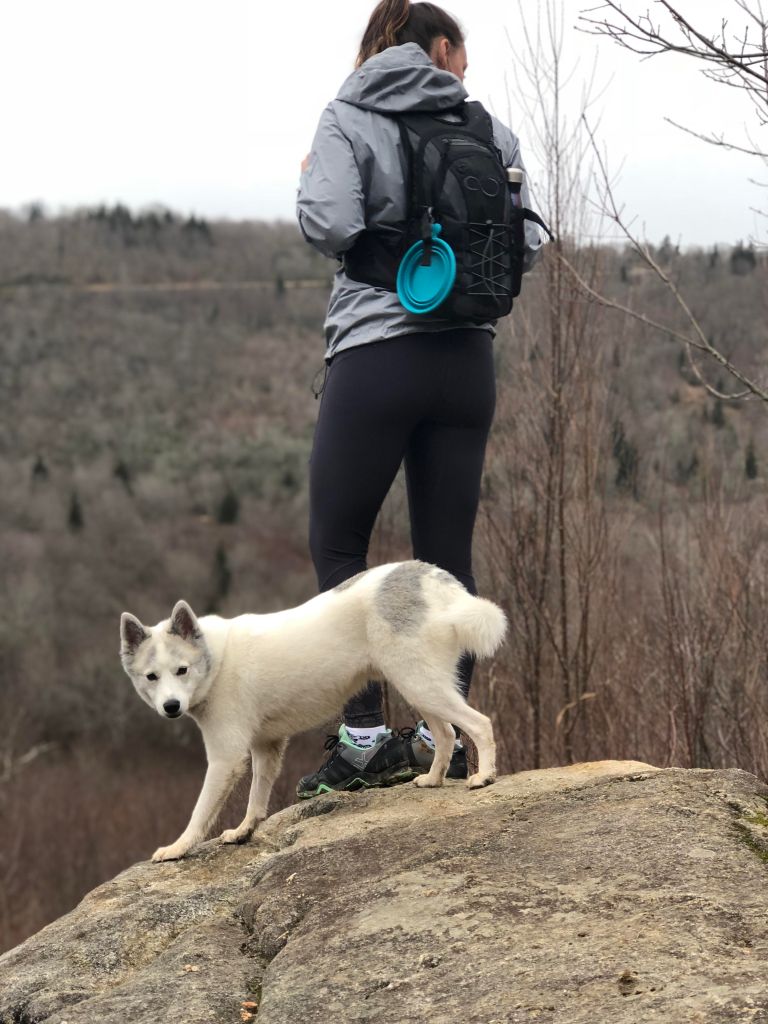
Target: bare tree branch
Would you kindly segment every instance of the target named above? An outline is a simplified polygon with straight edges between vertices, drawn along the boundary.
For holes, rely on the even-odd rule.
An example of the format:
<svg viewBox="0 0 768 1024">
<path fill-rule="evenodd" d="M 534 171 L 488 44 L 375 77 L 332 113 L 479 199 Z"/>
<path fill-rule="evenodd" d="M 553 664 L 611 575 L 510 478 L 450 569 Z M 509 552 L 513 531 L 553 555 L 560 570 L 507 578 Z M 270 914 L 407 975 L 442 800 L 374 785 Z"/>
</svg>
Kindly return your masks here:
<svg viewBox="0 0 768 1024">
<path fill-rule="evenodd" d="M 702 74 L 718 84 L 741 90 L 747 95 L 754 106 L 758 124 L 763 128 L 768 122 L 768 24 L 761 0 L 732 0 L 738 11 L 748 19 L 741 35 L 730 29 L 727 18 L 721 18 L 719 31 L 710 33 L 697 29 L 669 0 L 655 0 L 680 35 L 676 37 L 651 18 L 650 12 L 637 16 L 631 15 L 618 0 L 606 0 L 601 6 L 581 11 L 580 20 L 587 27 L 580 30 L 589 34 L 604 36 L 645 59 L 665 53 L 674 53 L 693 58 L 702 64 Z M 760 145 L 755 145 L 747 132 L 752 149 L 725 142 L 722 136 L 702 134 L 686 128 L 667 118 L 669 122 L 706 142 L 745 153 L 766 160 L 768 155 Z M 757 28 L 756 40 L 750 39 L 750 27 Z"/>
<path fill-rule="evenodd" d="M 660 25 L 653 23 L 649 13 L 634 18 L 615 0 L 607 0 L 600 6 L 582 12 L 581 21 L 593 27 L 582 30 L 591 34 L 607 36 L 626 48 L 645 56 L 654 56 L 662 53 L 673 52 L 693 57 L 713 65 L 722 73 L 733 73 L 746 81 L 753 80 L 753 86 L 763 90 L 768 82 L 765 69 L 768 53 L 765 42 L 765 20 L 760 9 L 754 13 L 744 1 L 737 5 L 759 26 L 761 34 L 760 43 L 750 46 L 747 40 L 747 30 L 735 49 L 729 49 L 726 36 L 727 21 L 722 18 L 719 36 L 709 35 L 697 29 L 667 0 L 657 0 L 658 5 L 665 9 L 681 33 L 684 41 L 677 41 L 664 33 Z M 603 10 L 611 11 L 621 19 L 618 23 L 607 19 L 584 16 Z"/>
<path fill-rule="evenodd" d="M 721 136 L 717 136 L 714 132 L 709 135 L 703 134 L 678 123 L 671 118 L 665 116 L 664 120 L 678 129 L 703 141 L 711 145 L 739 152 L 764 159 L 768 159 L 768 151 L 749 149 L 727 141 Z"/>
<path fill-rule="evenodd" d="M 675 283 L 654 258 L 648 247 L 633 234 L 623 217 L 622 211 L 617 204 L 606 164 L 585 114 L 581 116 L 591 144 L 599 172 L 598 188 L 602 199 L 602 213 L 617 225 L 637 253 L 671 293 L 689 325 L 690 333 L 685 333 L 658 323 L 631 309 L 596 293 L 577 273 L 562 252 L 557 253 L 559 259 L 584 290 L 603 305 L 616 309 L 684 343 L 691 368 L 699 381 L 712 396 L 731 400 L 748 398 L 754 396 L 768 402 L 768 391 L 743 373 L 718 349 L 712 344 Z M 731 394 L 724 393 L 707 382 L 693 356 L 694 349 L 702 352 L 713 359 L 731 375 L 742 384 L 745 390 Z"/>
</svg>

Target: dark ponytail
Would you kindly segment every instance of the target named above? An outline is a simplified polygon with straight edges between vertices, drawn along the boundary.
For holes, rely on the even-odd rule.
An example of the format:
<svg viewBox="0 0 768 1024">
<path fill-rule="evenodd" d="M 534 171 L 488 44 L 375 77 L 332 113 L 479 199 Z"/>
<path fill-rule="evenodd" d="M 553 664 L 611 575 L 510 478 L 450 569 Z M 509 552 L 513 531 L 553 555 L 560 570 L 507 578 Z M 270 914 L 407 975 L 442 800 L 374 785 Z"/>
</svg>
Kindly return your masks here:
<svg viewBox="0 0 768 1024">
<path fill-rule="evenodd" d="M 456 20 L 436 5 L 428 2 L 410 3 L 406 0 L 381 0 L 373 12 L 364 33 L 355 66 L 360 67 L 367 59 L 391 46 L 414 42 L 421 46 L 428 55 L 436 37 L 445 36 L 451 45 L 457 47 L 464 43 L 463 33 Z"/>
</svg>

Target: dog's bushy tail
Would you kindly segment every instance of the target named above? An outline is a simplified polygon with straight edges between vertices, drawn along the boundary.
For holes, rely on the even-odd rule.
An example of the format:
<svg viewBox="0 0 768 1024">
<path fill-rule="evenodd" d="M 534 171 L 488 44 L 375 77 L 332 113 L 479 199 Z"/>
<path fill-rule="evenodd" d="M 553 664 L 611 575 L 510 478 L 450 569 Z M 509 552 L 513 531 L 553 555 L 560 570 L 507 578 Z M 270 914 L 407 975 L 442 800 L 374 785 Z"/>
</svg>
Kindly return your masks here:
<svg viewBox="0 0 768 1024">
<path fill-rule="evenodd" d="M 475 597 L 465 592 L 456 596 L 444 613 L 445 620 L 455 628 L 457 636 L 462 648 L 480 658 L 491 657 L 503 641 L 507 627 L 507 619 L 501 608 L 487 599 Z"/>
</svg>

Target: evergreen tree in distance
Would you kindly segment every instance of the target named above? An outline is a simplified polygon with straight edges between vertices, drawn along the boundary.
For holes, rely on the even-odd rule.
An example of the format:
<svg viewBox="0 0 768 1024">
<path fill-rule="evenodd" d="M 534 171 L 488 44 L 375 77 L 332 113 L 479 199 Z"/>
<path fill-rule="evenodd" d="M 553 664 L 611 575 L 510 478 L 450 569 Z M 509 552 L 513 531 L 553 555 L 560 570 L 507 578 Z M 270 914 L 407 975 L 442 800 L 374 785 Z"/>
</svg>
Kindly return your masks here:
<svg viewBox="0 0 768 1024">
<path fill-rule="evenodd" d="M 745 459 L 745 472 L 747 479 L 754 480 L 758 475 L 758 466 L 754 447 L 754 443 L 751 438 L 747 447 Z"/>
<path fill-rule="evenodd" d="M 74 490 L 71 495 L 68 516 L 68 524 L 70 529 L 74 532 L 80 531 L 84 525 L 84 521 L 82 507 L 76 490 Z"/>
</svg>

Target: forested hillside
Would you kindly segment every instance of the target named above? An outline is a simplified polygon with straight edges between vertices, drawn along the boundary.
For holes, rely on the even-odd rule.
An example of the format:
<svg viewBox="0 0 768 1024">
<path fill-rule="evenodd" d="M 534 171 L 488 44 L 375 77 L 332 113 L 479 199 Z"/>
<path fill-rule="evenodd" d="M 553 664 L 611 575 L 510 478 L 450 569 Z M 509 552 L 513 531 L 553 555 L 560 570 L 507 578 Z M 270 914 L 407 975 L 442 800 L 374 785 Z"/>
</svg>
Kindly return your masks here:
<svg viewBox="0 0 768 1024">
<path fill-rule="evenodd" d="M 0 216 L 0 814 L 0 948 L 10 945 L 71 906 L 80 894 L 174 835 L 187 816 L 203 773 L 203 751 L 192 722 L 163 723 L 139 701 L 118 663 L 118 620 L 123 609 L 155 623 L 183 596 L 199 612 L 269 611 L 302 601 L 316 592 L 307 543 L 307 464 L 317 406 L 310 385 L 323 364 L 322 321 L 334 264 L 312 253 L 291 224 L 211 223 L 158 210 L 139 215 L 117 206 L 49 220 L 40 209 Z M 503 656 L 477 676 L 475 699 L 497 722 L 505 771 L 589 758 L 636 758 L 650 763 L 740 767 L 768 775 L 768 749 L 756 723 L 765 720 L 768 412 L 762 402 L 714 400 L 700 385 L 680 344 L 598 302 L 561 274 L 550 253 L 535 270 L 496 341 L 499 399 L 477 532 L 476 559 L 480 591 L 505 604 L 513 628 Z M 747 246 L 678 253 L 667 240 L 654 250 L 709 335 L 734 363 L 765 382 L 768 361 L 768 261 Z M 605 296 L 664 323 L 680 320 L 668 290 L 629 253 L 606 247 L 571 252 Z M 405 496 L 400 480 L 384 508 L 371 551 L 371 564 L 409 555 Z M 323 754 L 320 735 L 289 754 L 277 799 L 289 802 L 296 779 Z M 725 391 L 732 386 L 724 370 L 701 364 L 709 380 Z M 392 707 L 392 724 L 410 724 L 406 709 Z M 44 835 L 57 843 L 55 879 Z"/>
</svg>

